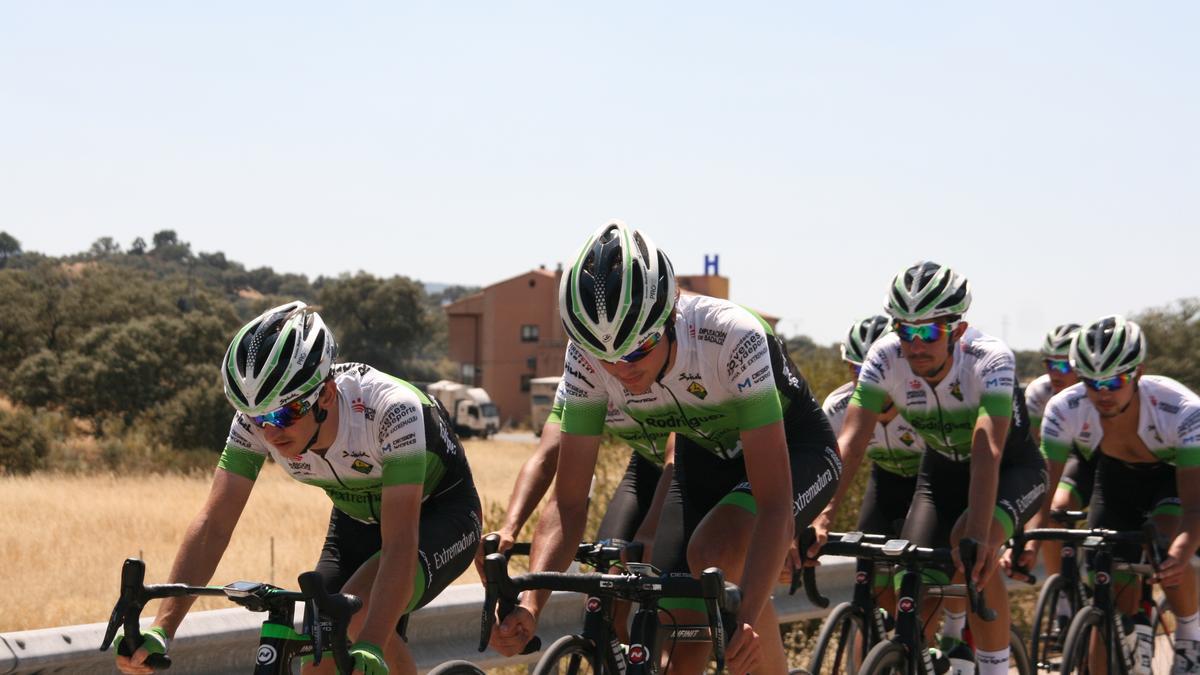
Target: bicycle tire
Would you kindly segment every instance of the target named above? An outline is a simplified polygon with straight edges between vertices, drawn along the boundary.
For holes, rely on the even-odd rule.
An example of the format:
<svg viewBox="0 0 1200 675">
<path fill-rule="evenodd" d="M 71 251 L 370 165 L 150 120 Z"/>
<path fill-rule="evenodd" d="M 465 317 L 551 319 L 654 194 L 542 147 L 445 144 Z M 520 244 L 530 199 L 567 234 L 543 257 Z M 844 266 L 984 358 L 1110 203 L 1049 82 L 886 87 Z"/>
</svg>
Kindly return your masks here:
<svg viewBox="0 0 1200 675">
<path fill-rule="evenodd" d="M 1056 665 L 1052 655 L 1059 654 L 1065 637 L 1065 630 L 1057 620 L 1057 606 L 1064 593 L 1070 598 L 1070 593 L 1067 587 L 1067 580 L 1060 574 L 1051 574 L 1045 581 L 1037 597 L 1029 654 L 1037 668 L 1050 670 Z M 1069 616 L 1073 616 L 1079 608 L 1071 607 Z"/>
<path fill-rule="evenodd" d="M 1063 649 L 1060 671 L 1061 675 L 1070 675 L 1089 672 L 1088 658 L 1092 633 L 1094 629 L 1102 630 L 1102 625 L 1105 618 L 1103 612 L 1094 607 L 1089 606 L 1083 608 L 1074 616 L 1068 629 Z M 1123 671 L 1122 664 L 1117 664 L 1117 671 Z M 1106 644 L 1105 648 L 1106 652 L 1112 647 Z"/>
<path fill-rule="evenodd" d="M 1033 667 L 1029 654 L 1022 638 L 1016 630 L 1010 627 L 1010 669 L 1015 667 L 1018 675 L 1034 675 L 1036 671 Z"/>
<path fill-rule="evenodd" d="M 482 670 L 469 661 L 461 660 L 455 660 L 438 665 L 427 673 L 427 675 L 486 675 L 485 671 Z"/>
<path fill-rule="evenodd" d="M 807 670 L 822 675 L 856 675 L 859 671 L 859 667 L 864 660 L 865 653 L 872 645 L 863 644 L 863 652 L 857 652 L 854 648 L 856 637 L 862 637 L 865 642 L 866 633 L 862 618 L 851 603 L 845 602 L 835 607 L 823 623 Z"/>
<path fill-rule="evenodd" d="M 567 635 L 555 641 L 550 647 L 546 649 L 532 671 L 531 675 L 600 675 L 602 671 L 602 664 L 597 663 L 595 657 L 595 648 L 590 640 L 578 635 Z"/>
<path fill-rule="evenodd" d="M 860 671 L 860 675 L 902 675 L 907 672 L 908 662 L 910 657 L 905 648 L 901 643 L 889 639 L 876 644 L 867 654 Z"/>
</svg>

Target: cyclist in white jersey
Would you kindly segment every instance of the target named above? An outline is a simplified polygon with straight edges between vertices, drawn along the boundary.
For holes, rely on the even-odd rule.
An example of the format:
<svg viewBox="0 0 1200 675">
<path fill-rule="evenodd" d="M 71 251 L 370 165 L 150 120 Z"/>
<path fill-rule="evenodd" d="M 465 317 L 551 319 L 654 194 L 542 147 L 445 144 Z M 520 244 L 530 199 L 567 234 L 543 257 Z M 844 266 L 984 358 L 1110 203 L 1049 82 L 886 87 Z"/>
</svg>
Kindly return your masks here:
<svg viewBox="0 0 1200 675">
<path fill-rule="evenodd" d="M 1173 674 L 1200 673 L 1200 600 L 1190 562 L 1200 544 L 1200 397 L 1181 384 L 1167 377 L 1143 375 L 1147 340 L 1136 323 L 1115 315 L 1102 318 L 1081 329 L 1070 349 L 1071 365 L 1082 380 L 1051 398 L 1042 423 L 1042 449 L 1048 461 L 1051 480 L 1058 478 L 1073 447 L 1088 457 L 1097 456 L 1096 478 L 1088 512 L 1088 526 L 1135 531 L 1149 518 L 1171 542 L 1155 580 L 1161 584 L 1177 620 Z M 1136 611 L 1141 588 L 1128 577 L 1115 574 L 1118 607 L 1129 615 Z M 1137 546 L 1123 550 L 1123 554 L 1137 558 Z"/>
<path fill-rule="evenodd" d="M 211 578 L 245 506 L 257 476 L 268 456 L 297 481 L 322 488 L 333 502 L 327 535 L 316 568 L 329 592 L 342 591 L 360 596 L 365 604 L 349 626 L 356 674 L 387 675 L 390 671 L 415 675 L 417 666 L 399 633 L 404 616 L 432 600 L 470 565 L 481 532 L 481 508 L 464 452 L 443 409 L 413 386 L 360 363 L 334 364 L 335 341 L 318 314 L 299 301 L 269 309 L 237 332 L 221 365 L 226 395 L 236 410 L 208 499 L 183 539 L 169 580 L 201 586 Z M 130 658 L 118 656 L 117 665 L 123 672 L 144 675 L 154 672 L 143 662 L 151 651 L 162 653 L 192 603 L 187 597 L 164 600 L 141 648 Z M 333 672 L 332 660 L 326 659 L 319 669 L 307 664 L 305 673 Z"/>
<path fill-rule="evenodd" d="M 1070 343 L 1081 327 L 1074 322 L 1058 326 L 1046 333 L 1040 350 L 1046 371 L 1025 388 L 1026 403 L 1035 442 L 1041 442 L 1040 430 L 1045 408 L 1051 397 L 1079 381 L 1069 362 Z M 1094 481 L 1095 457 L 1086 460 L 1077 450 L 1073 450 L 1051 500 L 1050 509 L 1078 510 L 1086 506 L 1090 498 Z M 1044 560 L 1047 575 L 1059 573 L 1061 569 L 1061 542 L 1042 542 L 1046 552 Z M 1062 623 L 1069 621 L 1070 606 L 1065 596 L 1060 599 L 1057 611 Z M 1011 568 L 1011 554 L 1007 552 L 1002 563 L 1006 568 Z M 1074 523 L 1056 523 L 1069 528 Z"/>
<path fill-rule="evenodd" d="M 889 399 L 885 404 L 866 449 L 866 457 L 872 461 L 872 469 L 865 489 L 857 527 L 859 531 L 898 537 L 912 501 L 918 470 L 925 444 L 919 432 L 899 414 L 899 410 Z M 852 324 L 841 346 L 842 358 L 848 365 L 853 379 L 829 394 L 822 406 L 836 435 L 841 432 L 861 368 L 871 345 L 878 339 L 891 331 L 891 317 L 876 315 Z M 890 584 L 890 575 L 879 573 L 874 581 L 877 602 L 884 607 L 894 607 L 895 599 Z"/>
<path fill-rule="evenodd" d="M 1022 397 L 1016 386 L 1013 354 L 1002 342 L 969 327 L 962 318 L 971 302 L 968 280 L 948 268 L 926 260 L 901 271 L 894 279 L 887 306 L 895 332 L 876 341 L 867 355 L 838 440 L 847 474 L 831 504 L 815 523 L 820 544 L 864 453 L 886 401 L 891 400 L 907 422 L 920 432 L 927 446 L 921 461 L 914 498 L 903 531 L 904 538 L 924 546 L 955 546 L 964 535 L 980 542 L 976 568 L 967 571 L 983 589 L 988 604 L 997 610 L 997 621 L 983 622 L 972 615 L 971 626 L 977 648 L 975 657 L 983 674 L 1007 672 L 1009 656 L 1009 619 L 1007 595 L 1001 576 L 994 574 L 998 549 L 1037 509 L 1045 492 L 1045 468 L 1029 433 Z M 961 633 L 961 623 L 942 627 L 952 638 Z M 934 581 L 946 582 L 948 578 L 928 572 Z M 960 613 L 964 603 L 946 606 Z"/>
<path fill-rule="evenodd" d="M 675 471 L 654 542 L 653 564 L 663 571 L 697 573 L 707 566 L 717 566 L 742 587 L 743 597 L 727 652 L 729 672 L 786 673 L 786 659 L 769 595 L 798 524 L 806 525 L 826 503 L 837 483 L 840 467 L 827 419 L 769 327 L 751 312 L 721 299 L 677 294 L 669 260 L 643 233 L 616 221 L 601 227 L 587 242 L 560 285 L 560 313 L 571 339 L 566 360 L 562 444 L 555 487 L 558 513 L 538 522 L 531 569 L 565 569 L 586 520 L 586 495 L 603 428 L 614 426 L 619 437 L 639 436 L 656 447 L 672 432 L 676 434 Z M 545 594 L 526 593 L 519 607 L 500 625 L 492 644 L 503 653 L 515 653 L 533 634 Z M 671 652 L 672 673 L 701 673 L 706 664 L 708 647 L 702 645 L 680 645 Z M 704 620 L 693 604 L 681 603 L 672 610 L 679 621 Z M 627 421 L 615 426 L 606 419 L 610 404 L 623 412 Z"/>
</svg>

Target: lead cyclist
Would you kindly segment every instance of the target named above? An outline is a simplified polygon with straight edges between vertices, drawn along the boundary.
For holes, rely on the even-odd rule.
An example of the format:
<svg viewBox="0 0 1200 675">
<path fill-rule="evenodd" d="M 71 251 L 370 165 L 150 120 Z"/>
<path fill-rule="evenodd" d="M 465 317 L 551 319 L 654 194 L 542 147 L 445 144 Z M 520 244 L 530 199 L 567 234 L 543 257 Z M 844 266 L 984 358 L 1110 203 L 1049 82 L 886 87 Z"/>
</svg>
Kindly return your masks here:
<svg viewBox="0 0 1200 675">
<path fill-rule="evenodd" d="M 678 294 L 669 258 L 643 233 L 615 220 L 602 226 L 588 239 L 560 284 L 560 313 L 570 339 L 565 365 L 561 452 L 557 470 L 555 511 L 538 523 L 531 562 L 532 570 L 565 570 L 582 535 L 586 516 L 586 496 L 610 405 L 625 416 L 623 436 L 639 435 L 651 444 L 675 432 L 675 470 L 656 533 L 652 561 L 662 571 L 698 575 L 706 567 L 717 566 L 742 587 L 743 597 L 727 652 L 729 672 L 778 675 L 788 670 L 770 593 L 794 533 L 817 516 L 836 488 L 841 468 L 829 422 L 769 326 L 750 311 L 725 300 Z M 493 646 L 503 654 L 516 653 L 533 634 L 547 593 L 528 593 L 494 633 Z M 709 646 L 689 644 L 670 651 L 672 673 L 701 673 L 706 665 Z M 663 604 L 680 623 L 705 622 L 702 606 L 680 601 Z"/>
</svg>

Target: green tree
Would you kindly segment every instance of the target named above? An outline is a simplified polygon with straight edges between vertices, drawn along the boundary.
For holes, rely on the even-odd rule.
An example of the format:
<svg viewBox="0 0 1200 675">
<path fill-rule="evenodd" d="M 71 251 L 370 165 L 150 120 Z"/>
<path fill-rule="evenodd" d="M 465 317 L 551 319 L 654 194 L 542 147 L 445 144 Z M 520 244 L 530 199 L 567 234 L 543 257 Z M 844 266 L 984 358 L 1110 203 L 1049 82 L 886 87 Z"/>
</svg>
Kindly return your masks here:
<svg viewBox="0 0 1200 675">
<path fill-rule="evenodd" d="M 21 246 L 19 241 L 5 231 L 0 231 L 0 269 L 6 267 L 9 259 L 21 254 Z"/>
<path fill-rule="evenodd" d="M 97 239 L 91 246 L 88 253 L 93 257 L 100 258 L 105 258 L 120 253 L 122 247 L 112 237 L 106 236 Z"/>
<path fill-rule="evenodd" d="M 137 255 L 142 255 L 145 253 L 147 245 L 145 241 L 142 237 L 136 237 L 130 245 L 130 253 Z"/>
<path fill-rule="evenodd" d="M 1186 298 L 1162 307 L 1147 309 L 1131 317 L 1145 330 L 1149 355 L 1146 365 L 1146 371 L 1151 374 L 1163 375 L 1176 379 L 1195 391 L 1200 391 L 1200 298 Z"/>
<path fill-rule="evenodd" d="M 175 230 L 161 230 L 152 236 L 153 245 L 150 254 L 164 261 L 181 261 L 191 256 L 190 244 L 179 240 Z"/>
<path fill-rule="evenodd" d="M 438 339 L 443 331 L 444 318 L 429 309 L 422 286 L 409 279 L 398 276 L 384 280 L 361 272 L 353 276 L 345 275 L 333 280 L 321 279 L 317 299 L 322 317 L 328 322 L 338 342 L 340 359 L 364 362 L 400 377 L 412 377 L 415 362 L 428 358 L 427 345 Z"/>
</svg>

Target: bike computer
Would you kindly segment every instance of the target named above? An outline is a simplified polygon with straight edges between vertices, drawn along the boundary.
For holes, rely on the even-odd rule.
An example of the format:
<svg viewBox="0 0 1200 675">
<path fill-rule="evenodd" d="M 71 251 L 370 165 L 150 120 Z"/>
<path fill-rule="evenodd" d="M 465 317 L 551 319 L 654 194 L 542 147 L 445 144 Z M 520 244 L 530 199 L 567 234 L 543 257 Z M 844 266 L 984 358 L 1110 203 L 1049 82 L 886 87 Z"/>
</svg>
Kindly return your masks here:
<svg viewBox="0 0 1200 675">
<path fill-rule="evenodd" d="M 225 594 L 230 597 L 247 597 L 254 594 L 265 585 L 259 582 L 240 581 L 236 581 L 228 584 L 224 588 Z"/>
</svg>

